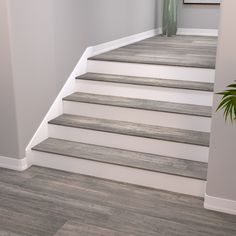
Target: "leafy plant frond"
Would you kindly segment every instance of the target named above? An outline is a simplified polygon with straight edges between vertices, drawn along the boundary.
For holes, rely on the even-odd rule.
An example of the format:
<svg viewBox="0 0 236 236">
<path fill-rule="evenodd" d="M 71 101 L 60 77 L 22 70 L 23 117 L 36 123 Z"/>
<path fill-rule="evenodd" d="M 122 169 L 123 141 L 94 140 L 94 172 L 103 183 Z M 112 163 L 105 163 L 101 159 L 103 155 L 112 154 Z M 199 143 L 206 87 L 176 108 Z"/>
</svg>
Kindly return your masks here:
<svg viewBox="0 0 236 236">
<path fill-rule="evenodd" d="M 218 106 L 216 111 L 223 110 L 224 110 L 224 117 L 226 122 L 229 118 L 233 124 L 234 121 L 236 121 L 236 82 L 235 84 L 231 84 L 226 87 L 229 88 L 224 91 L 216 94 L 221 95 L 222 95 L 222 99 L 219 105 Z"/>
</svg>

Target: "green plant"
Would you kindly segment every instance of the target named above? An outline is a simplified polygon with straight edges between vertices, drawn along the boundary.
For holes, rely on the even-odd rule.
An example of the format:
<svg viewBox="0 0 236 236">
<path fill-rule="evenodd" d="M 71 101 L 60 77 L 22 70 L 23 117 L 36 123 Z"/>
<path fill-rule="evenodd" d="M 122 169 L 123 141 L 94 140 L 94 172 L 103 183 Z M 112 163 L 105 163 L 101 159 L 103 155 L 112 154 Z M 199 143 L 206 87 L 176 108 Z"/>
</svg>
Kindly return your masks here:
<svg viewBox="0 0 236 236">
<path fill-rule="evenodd" d="M 230 84 L 225 91 L 216 94 L 223 95 L 222 99 L 216 111 L 223 110 L 224 110 L 224 117 L 226 122 L 229 118 L 233 124 L 234 121 L 236 121 L 236 83 L 232 84 Z"/>
</svg>

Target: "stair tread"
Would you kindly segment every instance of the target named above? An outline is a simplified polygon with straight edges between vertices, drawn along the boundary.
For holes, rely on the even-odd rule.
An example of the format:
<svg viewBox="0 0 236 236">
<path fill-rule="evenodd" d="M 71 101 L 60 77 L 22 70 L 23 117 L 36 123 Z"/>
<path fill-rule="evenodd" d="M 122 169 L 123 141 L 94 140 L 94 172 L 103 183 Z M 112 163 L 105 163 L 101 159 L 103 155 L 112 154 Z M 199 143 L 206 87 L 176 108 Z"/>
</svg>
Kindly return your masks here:
<svg viewBox="0 0 236 236">
<path fill-rule="evenodd" d="M 87 73 L 85 74 L 77 77 L 76 79 L 86 80 L 99 81 L 106 82 L 121 83 L 139 85 L 153 86 L 160 87 L 164 87 L 181 89 L 185 89 L 196 90 L 213 92 L 214 88 L 214 83 L 205 82 L 185 81 L 181 80 L 163 79 L 159 78 L 139 77 L 130 76 L 116 75 L 107 74 L 93 73 Z"/>
<path fill-rule="evenodd" d="M 208 106 L 196 105 L 176 103 L 170 102 L 150 100 L 144 99 L 140 99 L 124 97 L 112 96 L 86 93 L 76 92 L 64 98 L 63 100 L 70 101 L 88 103 L 104 105 L 123 107 L 129 108 L 133 108 L 146 110 L 166 112 L 182 114 L 207 117 L 211 117 L 212 108 Z"/>
<path fill-rule="evenodd" d="M 151 125 L 134 123 L 132 122 L 121 121 L 97 118 L 82 116 L 67 114 L 62 114 L 62 115 L 48 122 L 50 124 L 79 128 L 107 132 L 128 135 L 141 137 L 145 138 L 156 139 L 175 142 L 197 145 L 204 146 L 209 146 L 209 138 L 210 134 L 205 132 L 196 131 L 173 128 Z"/>
<path fill-rule="evenodd" d="M 51 138 L 49 138 L 42 142 L 33 148 L 33 150 L 38 151 L 60 155 L 68 156 L 78 158 L 90 160 L 100 162 L 118 165 L 135 168 L 175 175 L 204 180 L 206 180 L 207 172 L 207 164 L 205 163 L 181 159 L 170 157 L 160 156 L 156 155 L 137 152 L 101 146 L 70 141 Z"/>
</svg>

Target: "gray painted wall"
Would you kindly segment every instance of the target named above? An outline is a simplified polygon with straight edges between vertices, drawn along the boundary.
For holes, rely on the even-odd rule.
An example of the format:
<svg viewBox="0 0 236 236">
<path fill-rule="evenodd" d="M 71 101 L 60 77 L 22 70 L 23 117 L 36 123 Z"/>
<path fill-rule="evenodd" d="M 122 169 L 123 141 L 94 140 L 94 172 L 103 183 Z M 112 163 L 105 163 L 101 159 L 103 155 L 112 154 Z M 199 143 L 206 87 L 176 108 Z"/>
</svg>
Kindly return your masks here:
<svg viewBox="0 0 236 236">
<path fill-rule="evenodd" d="M 178 14 L 178 27 L 181 28 L 189 28 L 210 29 L 218 29 L 219 18 L 220 12 L 220 7 L 217 5 L 193 5 L 183 4 L 183 0 L 177 0 L 175 1 L 179 1 Z M 162 21 L 162 13 L 161 9 L 163 6 L 163 1 L 165 0 L 157 0 L 159 5 L 158 10 L 158 26 L 161 27 Z"/>
<path fill-rule="evenodd" d="M 11 59 L 10 42 L 9 32 L 8 15 L 8 6 L 6 1 L 0 1 L 0 112 L 1 110 L 0 119 L 0 151 L 1 149 L 0 156 L 14 157 L 18 155 L 18 136 L 16 118 L 16 116 L 13 80 Z"/>
<path fill-rule="evenodd" d="M 229 199 L 236 201 L 236 189 L 235 185 L 236 175 L 236 157 L 235 153 L 236 135 L 236 124 L 233 125 L 229 122 L 225 123 L 222 112 L 220 113 L 214 113 L 213 118 L 210 151 L 209 169 L 207 187 L 207 194 L 215 197 Z M 236 39 L 236 28 L 232 26 L 232 22 L 235 22 L 236 1 L 223 0 L 220 25 L 220 30 L 217 59 L 216 70 L 216 74 L 215 93 L 223 90 L 236 79 L 236 49 L 235 45 Z M 217 94 L 214 98 L 214 110 L 216 108 L 220 98 Z"/>
<path fill-rule="evenodd" d="M 220 12 L 220 6 L 218 5 L 193 5 L 183 4 L 183 0 L 178 0 L 180 1 L 178 15 L 178 27 L 181 28 L 190 28 L 211 29 L 218 29 L 219 18 Z"/>
<path fill-rule="evenodd" d="M 9 87 L 5 94 L 0 109 L 8 106 L 9 102 L 5 99 L 10 96 L 11 104 L 10 110 L 6 117 L 1 116 L 1 119 L 14 119 L 10 122 L 5 122 L 4 129 L 5 132 L 0 132 L 0 139 L 4 147 L 0 146 L 0 155 L 22 158 L 25 154 L 25 148 L 35 132 L 59 91 L 72 71 L 82 54 L 87 47 L 156 28 L 157 22 L 156 16 L 157 4 L 156 0 L 55 0 L 1 0 L 1 2 L 9 2 L 9 7 L 10 14 L 9 19 L 11 39 L 11 47 L 6 54 L 10 55 L 11 48 L 12 54 L 11 60 L 12 70 L 9 68 L 6 82 L 1 81 L 0 87 L 3 88 L 2 84 Z M 7 132 L 11 133 L 7 139 L 5 135 Z M 3 54 L 1 53 L 0 56 L 3 61 Z M 4 20 L 7 21 L 6 15 Z"/>
</svg>

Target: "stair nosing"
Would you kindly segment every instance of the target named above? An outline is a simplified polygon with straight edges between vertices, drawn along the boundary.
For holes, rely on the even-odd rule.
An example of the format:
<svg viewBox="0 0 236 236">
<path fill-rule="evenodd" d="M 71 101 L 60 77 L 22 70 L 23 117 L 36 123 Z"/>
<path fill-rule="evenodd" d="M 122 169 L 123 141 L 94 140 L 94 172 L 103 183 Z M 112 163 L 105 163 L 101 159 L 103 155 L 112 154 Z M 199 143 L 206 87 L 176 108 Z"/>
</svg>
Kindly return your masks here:
<svg viewBox="0 0 236 236">
<path fill-rule="evenodd" d="M 215 70 L 216 68 L 216 66 L 214 65 L 210 66 L 202 65 L 195 65 L 191 64 L 187 65 L 186 64 L 184 65 L 181 63 L 169 63 L 169 64 L 165 62 L 161 62 L 155 63 L 153 61 L 147 62 L 149 61 L 131 61 L 123 59 L 112 59 L 108 58 L 104 59 L 100 58 L 95 58 L 95 56 L 93 57 L 89 57 L 88 60 L 91 61 L 109 62 L 120 63 L 137 64 L 150 65 L 159 66 L 157 65 L 163 66 L 184 67 L 193 68 L 206 69 Z"/>
<path fill-rule="evenodd" d="M 207 177 L 194 176 L 189 174 L 174 173 L 174 171 L 165 171 L 154 169 L 150 169 L 152 168 L 138 166 L 137 164 L 134 165 L 121 163 L 117 163 L 114 161 L 110 161 L 100 160 L 93 158 L 89 158 L 85 156 L 79 155 L 81 156 L 77 156 L 72 154 L 67 154 L 57 151 L 47 150 L 43 150 L 39 148 L 40 144 L 50 139 L 69 142 L 73 143 L 77 143 L 79 145 L 86 145 L 95 147 L 108 149 L 112 150 L 121 151 L 131 154 L 131 153 L 138 154 L 146 156 L 151 156 L 157 158 L 161 158 L 172 159 L 178 162 L 184 161 L 185 162 L 199 163 L 200 164 L 207 165 L 207 163 L 182 159 L 173 157 L 169 157 L 160 155 L 157 155 L 127 150 L 118 148 L 108 147 L 100 145 L 77 142 L 66 140 L 53 138 L 49 138 L 33 147 L 32 150 L 35 151 L 52 154 L 62 156 L 72 157 L 73 158 L 86 160 L 96 162 L 108 164 L 121 166 L 136 169 L 165 174 L 177 176 L 185 178 L 195 179 L 197 180 L 206 181 Z"/>
<path fill-rule="evenodd" d="M 190 133 L 210 135 L 209 134 L 208 132 L 196 131 L 182 129 L 165 127 L 161 126 L 153 125 L 149 125 L 130 122 L 104 119 L 85 116 L 81 116 L 68 114 L 62 114 L 61 116 L 57 117 L 54 119 L 49 121 L 48 123 L 52 125 L 55 125 L 67 127 L 78 128 L 87 130 L 91 130 L 108 133 L 114 133 L 122 135 L 132 136 L 137 137 L 158 140 L 173 142 L 199 146 L 205 147 L 209 147 L 209 139 L 206 143 L 198 141 L 193 141 L 189 140 L 189 141 L 178 139 L 180 140 L 174 140 L 167 137 L 165 138 L 160 136 L 162 135 L 158 134 L 156 135 L 159 137 L 155 137 L 149 134 L 150 135 L 146 135 L 139 133 L 135 133 L 133 129 L 132 132 L 129 130 L 119 130 L 113 128 L 113 130 L 106 127 L 100 128 L 95 123 L 95 127 L 90 127 L 92 126 L 88 124 L 86 125 L 82 125 L 78 123 L 80 122 L 74 123 L 66 123 L 62 121 L 59 120 L 59 119 L 68 117 L 73 118 L 81 119 L 105 121 L 113 123 L 116 122 L 120 124 L 132 125 L 137 127 L 139 125 L 144 127 L 145 126 L 149 128 L 165 129 L 169 129 L 173 131 L 175 131 Z"/>
<path fill-rule="evenodd" d="M 166 108 L 169 106 L 157 106 L 152 108 L 139 105 L 136 105 L 122 104 L 116 101 L 117 102 L 110 102 L 110 100 L 105 101 L 101 101 L 97 99 L 92 100 L 91 98 L 74 98 L 72 97 L 78 94 L 80 94 L 92 96 L 112 98 L 122 99 L 126 99 L 132 101 L 155 102 L 161 104 L 167 104 L 165 105 L 171 104 L 177 106 L 177 107 L 181 105 L 184 106 L 192 106 L 196 108 L 205 107 L 211 109 L 211 107 L 209 106 L 190 104 L 177 103 L 164 101 L 159 101 L 144 99 L 134 98 L 115 96 L 108 95 L 94 94 L 80 92 L 76 92 L 64 98 L 63 97 L 63 101 L 75 102 L 91 104 L 109 106 L 134 109 L 143 110 L 154 111 L 158 112 L 171 113 L 183 115 L 195 116 L 202 117 L 211 118 L 212 116 L 211 112 L 208 113 L 206 112 L 199 113 L 190 111 L 185 111 L 180 109 L 178 110 L 174 110 L 170 108 Z"/>
<path fill-rule="evenodd" d="M 130 76 L 114 74 L 109 74 L 99 73 L 87 72 L 87 73 L 76 77 L 77 80 L 87 80 L 92 81 L 107 82 L 114 83 L 127 84 L 144 86 L 157 87 L 169 88 L 176 89 L 180 89 L 197 91 L 208 92 L 213 92 L 214 90 L 214 83 L 210 82 L 204 82 L 192 81 L 182 80 L 168 79 L 160 78 L 146 77 Z M 165 83 L 165 82 L 169 82 L 177 82 L 191 84 L 196 84 L 201 85 L 200 88 L 196 88 L 192 87 L 189 85 L 183 85 L 181 86 L 173 85 Z M 142 82 L 136 80 L 142 80 L 140 79 L 153 80 L 152 82 Z M 206 88 L 201 87 L 203 84 L 210 86 L 211 84 L 212 88 Z M 97 76 L 101 76 L 106 77 L 110 76 L 110 79 L 106 78 L 94 78 Z M 122 77 L 127 79 L 127 81 L 122 80 L 118 80 L 118 77 Z M 130 80 L 133 79 L 133 81 Z"/>
</svg>

